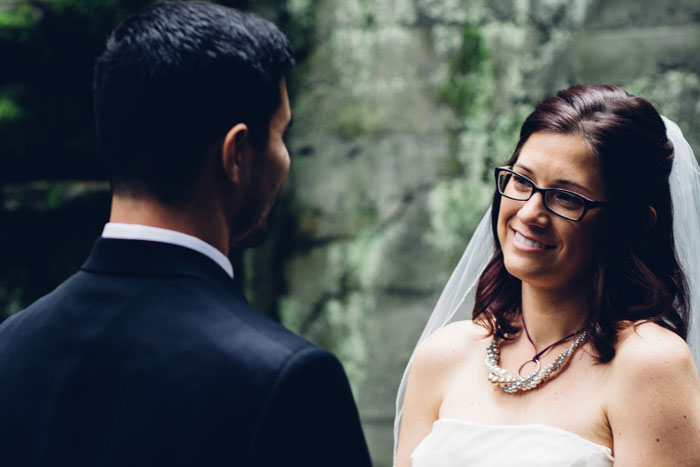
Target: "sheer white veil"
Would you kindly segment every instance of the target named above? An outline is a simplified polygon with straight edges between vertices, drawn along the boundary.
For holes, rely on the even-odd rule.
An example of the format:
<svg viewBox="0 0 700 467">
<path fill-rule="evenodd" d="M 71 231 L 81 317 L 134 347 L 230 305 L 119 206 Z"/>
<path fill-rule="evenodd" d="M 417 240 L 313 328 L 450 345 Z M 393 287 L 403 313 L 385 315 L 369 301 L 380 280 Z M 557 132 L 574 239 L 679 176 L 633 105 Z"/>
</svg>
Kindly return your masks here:
<svg viewBox="0 0 700 467">
<path fill-rule="evenodd" d="M 688 337 L 687 341 L 691 349 L 697 367 L 700 368 L 700 168 L 691 148 L 677 124 L 666 117 L 662 117 L 666 127 L 668 137 L 674 145 L 674 159 L 669 180 L 673 206 L 673 227 L 676 253 L 687 280 L 689 291 L 690 324 Z"/>
<path fill-rule="evenodd" d="M 686 277 L 689 288 L 690 330 L 687 340 L 696 363 L 696 367 L 700 368 L 700 169 L 690 146 L 677 125 L 669 119 L 662 117 L 667 130 L 667 135 L 674 146 L 674 159 L 669 180 L 671 191 L 674 219 L 673 224 L 676 253 Z M 491 228 L 491 208 L 489 208 L 481 220 L 456 268 L 447 283 L 420 337 L 416 348 L 429 336 L 438 329 L 454 321 L 471 319 L 478 279 L 488 263 L 495 249 Z M 405 392 L 408 377 L 415 352 L 415 347 L 402 377 L 398 391 L 396 403 L 396 415 L 394 423 L 394 454 L 396 450 Z"/>
</svg>

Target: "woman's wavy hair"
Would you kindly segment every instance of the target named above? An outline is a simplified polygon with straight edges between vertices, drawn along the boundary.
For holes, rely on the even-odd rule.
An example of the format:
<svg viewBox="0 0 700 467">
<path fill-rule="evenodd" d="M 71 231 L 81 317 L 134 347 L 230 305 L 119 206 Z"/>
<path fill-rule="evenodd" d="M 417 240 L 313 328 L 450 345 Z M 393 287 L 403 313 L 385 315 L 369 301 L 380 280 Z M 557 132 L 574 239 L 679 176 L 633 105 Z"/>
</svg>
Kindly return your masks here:
<svg viewBox="0 0 700 467">
<path fill-rule="evenodd" d="M 595 265 L 589 314 L 583 326 L 602 364 L 614 358 L 618 331 L 630 323 L 642 320 L 654 322 L 674 332 L 685 339 L 688 331 L 688 292 L 685 278 L 675 254 L 669 177 L 673 159 L 673 146 L 666 136 L 666 128 L 656 109 L 644 99 L 630 95 L 619 87 L 608 85 L 575 85 L 542 101 L 523 123 L 517 145 L 506 165 L 512 166 L 517 160 L 522 147 L 534 132 L 544 132 L 579 136 L 586 142 L 593 156 L 599 159 L 603 177 L 612 205 L 607 208 L 605 239 Z M 493 197 L 492 230 L 497 250 L 479 279 L 472 319 L 485 326 L 491 335 L 503 339 L 512 339 L 520 329 L 521 281 L 507 272 L 497 234 L 497 226 L 501 197 L 497 190 Z M 650 222 L 650 205 L 656 212 L 656 223 Z"/>
</svg>

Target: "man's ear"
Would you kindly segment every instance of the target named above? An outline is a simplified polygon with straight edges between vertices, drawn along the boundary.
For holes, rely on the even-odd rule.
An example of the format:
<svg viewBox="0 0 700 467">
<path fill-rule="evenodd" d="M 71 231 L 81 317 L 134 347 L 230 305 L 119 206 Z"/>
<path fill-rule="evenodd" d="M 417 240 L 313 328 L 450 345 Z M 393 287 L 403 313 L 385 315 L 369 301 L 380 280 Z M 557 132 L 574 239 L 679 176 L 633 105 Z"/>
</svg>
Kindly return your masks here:
<svg viewBox="0 0 700 467">
<path fill-rule="evenodd" d="M 248 158 L 250 155 L 250 144 L 247 125 L 243 123 L 238 123 L 227 132 L 222 145 L 222 151 L 221 160 L 222 166 L 229 180 L 235 184 L 239 184 L 241 180 L 242 170 L 248 162 Z"/>
</svg>

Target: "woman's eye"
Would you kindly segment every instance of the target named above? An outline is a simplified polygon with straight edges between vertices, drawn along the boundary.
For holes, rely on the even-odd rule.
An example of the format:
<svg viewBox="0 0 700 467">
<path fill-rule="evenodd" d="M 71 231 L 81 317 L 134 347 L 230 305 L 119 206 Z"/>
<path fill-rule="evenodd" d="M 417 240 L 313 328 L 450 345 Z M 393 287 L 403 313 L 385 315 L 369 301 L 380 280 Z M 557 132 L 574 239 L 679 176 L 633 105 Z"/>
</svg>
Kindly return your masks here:
<svg viewBox="0 0 700 467">
<path fill-rule="evenodd" d="M 513 179 L 514 183 L 517 188 L 529 188 L 530 184 L 529 180 L 522 176 L 517 175 L 513 175 Z"/>
<path fill-rule="evenodd" d="M 576 196 L 565 192 L 554 192 L 554 198 L 556 202 L 564 205 L 578 205 L 582 203 L 580 199 Z"/>
</svg>

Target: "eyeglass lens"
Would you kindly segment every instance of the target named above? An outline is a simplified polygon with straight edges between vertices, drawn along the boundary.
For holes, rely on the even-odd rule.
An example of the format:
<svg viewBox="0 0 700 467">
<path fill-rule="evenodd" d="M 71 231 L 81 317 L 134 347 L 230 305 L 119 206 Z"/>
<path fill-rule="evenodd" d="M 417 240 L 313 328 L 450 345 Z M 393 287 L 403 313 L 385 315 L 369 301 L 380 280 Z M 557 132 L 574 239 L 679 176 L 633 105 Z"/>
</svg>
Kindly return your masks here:
<svg viewBox="0 0 700 467">
<path fill-rule="evenodd" d="M 544 202 L 547 207 L 555 213 L 567 218 L 574 219 L 579 219 L 583 214 L 585 207 L 584 200 L 566 191 L 554 189 L 544 192 Z M 530 180 L 522 176 L 503 171 L 498 175 L 498 188 L 500 193 L 505 196 L 515 200 L 526 201 L 531 197 L 534 191 L 534 185 Z"/>
</svg>

